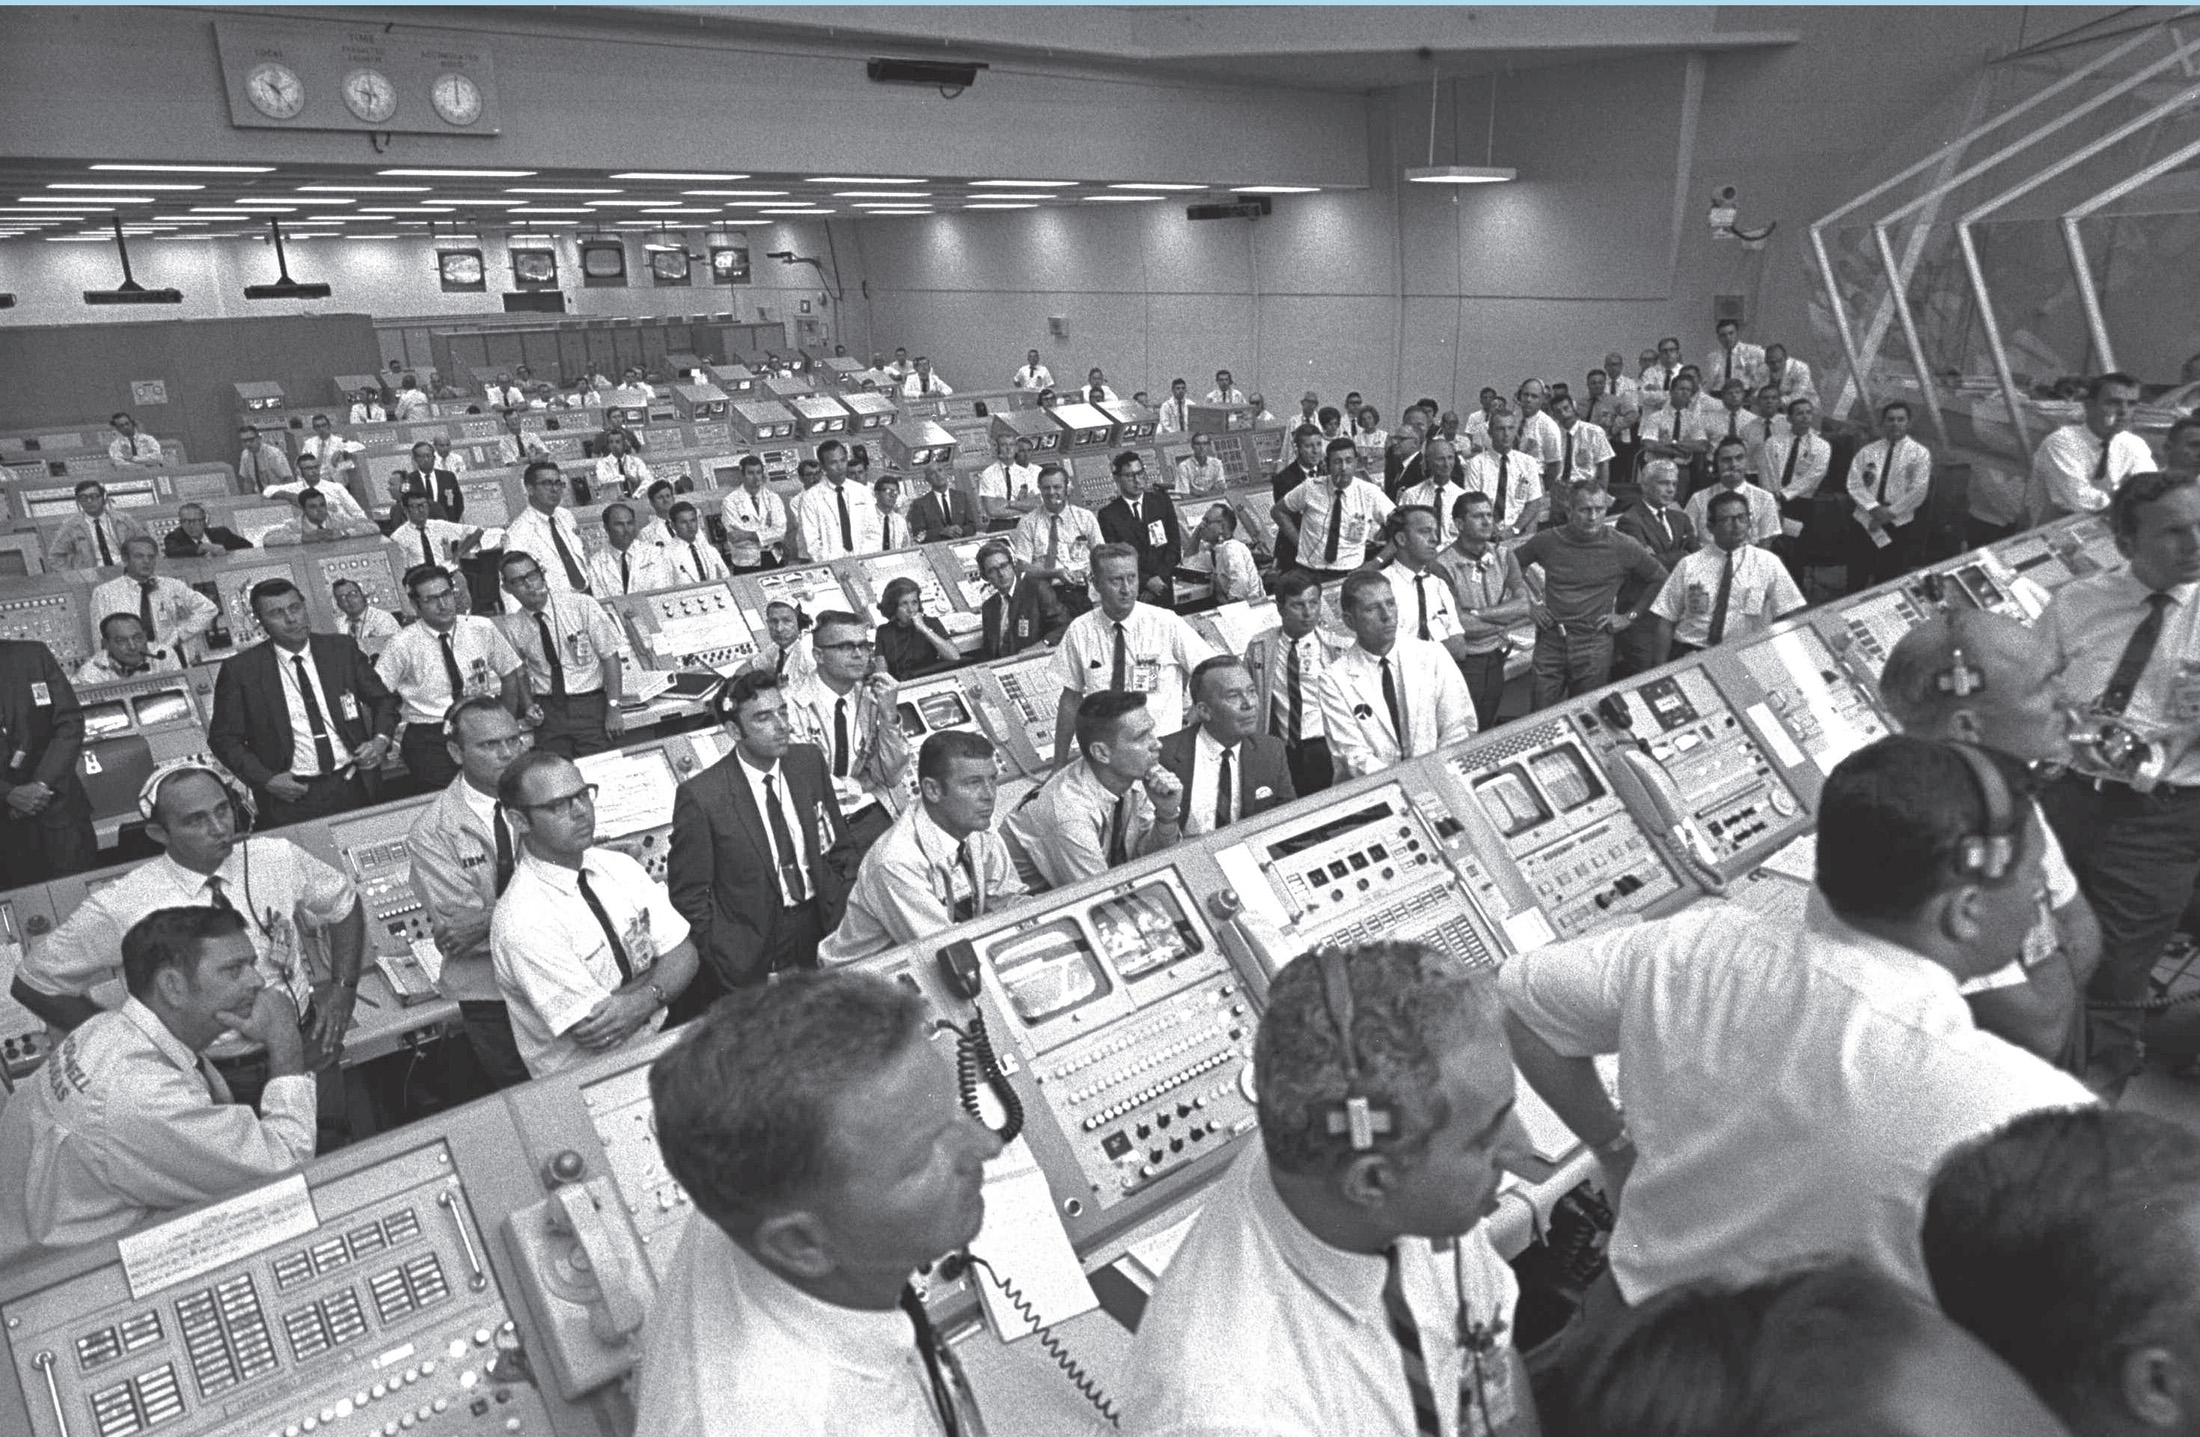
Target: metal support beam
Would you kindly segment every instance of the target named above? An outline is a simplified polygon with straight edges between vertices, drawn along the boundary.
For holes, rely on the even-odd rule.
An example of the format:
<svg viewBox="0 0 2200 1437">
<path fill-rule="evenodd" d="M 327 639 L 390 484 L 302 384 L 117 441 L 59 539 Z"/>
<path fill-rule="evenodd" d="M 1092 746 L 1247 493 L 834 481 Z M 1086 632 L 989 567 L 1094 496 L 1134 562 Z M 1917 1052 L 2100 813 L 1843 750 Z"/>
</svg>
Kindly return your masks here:
<svg viewBox="0 0 2200 1437">
<path fill-rule="evenodd" d="M 2085 317 L 2103 372 L 2118 369 L 2099 294 L 2080 229 L 2080 222 L 2200 155 L 2200 139 L 2179 148 L 2075 206 L 2061 217 L 2060 224 Z"/>
</svg>

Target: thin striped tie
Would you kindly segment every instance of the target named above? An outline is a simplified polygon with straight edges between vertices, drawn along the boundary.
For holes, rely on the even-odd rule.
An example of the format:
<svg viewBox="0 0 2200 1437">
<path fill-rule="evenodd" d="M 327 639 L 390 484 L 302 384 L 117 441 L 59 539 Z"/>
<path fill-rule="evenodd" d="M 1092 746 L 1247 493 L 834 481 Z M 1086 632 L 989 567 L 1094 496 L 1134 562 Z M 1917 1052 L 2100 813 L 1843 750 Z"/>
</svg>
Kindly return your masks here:
<svg viewBox="0 0 2200 1437">
<path fill-rule="evenodd" d="M 1400 1349 L 1402 1364 L 1414 1417 L 1415 1431 L 1423 1437 L 1438 1437 L 1441 1430 L 1416 1322 L 1403 1293 L 1398 1245 L 1394 1244 L 1386 1251 L 1387 1273 L 1382 1296 L 1390 1330 Z"/>
</svg>

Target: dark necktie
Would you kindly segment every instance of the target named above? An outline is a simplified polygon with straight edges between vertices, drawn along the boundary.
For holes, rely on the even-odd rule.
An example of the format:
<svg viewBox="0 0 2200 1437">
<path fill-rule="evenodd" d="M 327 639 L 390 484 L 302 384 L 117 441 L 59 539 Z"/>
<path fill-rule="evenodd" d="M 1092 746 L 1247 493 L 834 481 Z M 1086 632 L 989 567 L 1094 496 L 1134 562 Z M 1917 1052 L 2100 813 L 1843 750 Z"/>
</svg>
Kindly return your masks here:
<svg viewBox="0 0 2200 1437">
<path fill-rule="evenodd" d="M 1898 448 L 1898 441 L 1888 441 L 1878 481 L 1876 495 L 1876 503 L 1882 506 L 1886 503 L 1887 488 L 1895 467 L 1895 461 Z"/>
<path fill-rule="evenodd" d="M 1115 803 L 1110 822 L 1110 832 L 1107 850 L 1107 860 L 1110 867 L 1118 866 L 1127 861 L 1127 833 L 1132 798 L 1127 790 Z"/>
<path fill-rule="evenodd" d="M 1390 656 L 1386 655 L 1380 660 L 1382 695 L 1397 737 L 1399 758 L 1411 757 L 1402 696 L 1397 678 L 1393 673 Z"/>
<path fill-rule="evenodd" d="M 1414 1416 L 1415 1432 L 1422 1437 L 1437 1437 L 1441 1430 L 1416 1321 L 1404 1297 L 1398 1248 L 1394 1245 L 1386 1252 L 1387 1272 L 1382 1294 L 1384 1308 L 1390 1331 L 1400 1350 L 1401 1363 Z"/>
<path fill-rule="evenodd" d="M 510 830 L 503 805 L 499 803 L 494 806 L 492 817 L 495 845 L 495 894 L 501 897 L 512 877 L 515 867 L 515 859 Z"/>
<path fill-rule="evenodd" d="M 960 922 L 982 915 L 984 911 L 983 894 L 977 863 L 967 836 L 958 845 L 957 860 L 970 885 L 970 896 L 955 901 L 952 906 L 953 921 Z"/>
<path fill-rule="evenodd" d="M 1115 630 L 1112 672 L 1110 687 L 1112 691 L 1121 692 L 1126 690 L 1128 678 L 1128 661 L 1127 638 L 1125 627 L 1120 621 L 1114 625 Z"/>
<path fill-rule="evenodd" d="M 854 545 L 851 514 L 843 485 L 834 485 L 834 491 L 838 509 L 844 553 L 851 555 L 854 551 Z"/>
<path fill-rule="evenodd" d="M 1726 631 L 1736 563 L 1736 551 L 1728 551 L 1724 562 L 1707 633 L 1707 646 L 1718 645 L 1722 640 Z"/>
<path fill-rule="evenodd" d="M 705 579 L 705 572 L 701 559 L 698 545 L 691 541 L 687 545 L 690 551 L 695 581 L 699 583 Z"/>
<path fill-rule="evenodd" d="M 2167 609 L 2174 600 L 2167 592 L 2153 592 L 2146 597 L 2150 609 L 2133 631 L 2114 671 L 2096 706 L 2103 714 L 2116 715 L 2125 711 L 2157 645 Z"/>
<path fill-rule="evenodd" d="M 92 519 L 91 526 L 98 544 L 102 567 L 111 567 L 115 562 L 107 540 L 104 522 L 100 519 Z M 150 630 L 148 625 L 148 637 L 150 637 Z"/>
<path fill-rule="evenodd" d="M 421 549 L 424 563 L 433 563 L 437 562 L 432 542 L 424 523 L 417 527 L 418 539 Z"/>
<path fill-rule="evenodd" d="M 590 587 L 586 577 L 564 539 L 553 515 L 545 516 L 553 543 L 564 567 L 569 584 L 573 590 L 583 593 L 590 593 Z"/>
<path fill-rule="evenodd" d="M 1668 511 L 1661 506 L 1655 512 L 1664 540 L 1664 547 L 1668 549 L 1672 547 L 1674 540 Z"/>
<path fill-rule="evenodd" d="M 1059 571 L 1060 566 L 1059 555 L 1059 514 L 1049 514 L 1049 539 L 1046 566 L 1050 571 Z"/>
<path fill-rule="evenodd" d="M 2106 493 L 2109 488 L 2109 470 L 2113 436 L 2103 437 L 2101 452 L 2096 464 L 2093 475 L 2093 485 Z"/>
<path fill-rule="evenodd" d="M 1341 533 L 1343 502 L 1343 492 L 1332 490 L 1328 530 L 1324 548 L 1324 567 L 1333 570 L 1338 562 Z"/>
<path fill-rule="evenodd" d="M 772 841 L 778 857 L 779 882 L 784 906 L 794 906 L 807 898 L 807 889 L 802 874 L 800 854 L 783 812 L 776 786 L 777 771 L 763 775 L 766 815 Z"/>
<path fill-rule="evenodd" d="M 295 678 L 314 743 L 319 775 L 328 775 L 335 771 L 335 758 L 333 745 L 322 708 L 316 696 L 308 671 L 305 657 L 301 654 L 293 656 Z"/>
<path fill-rule="evenodd" d="M 1216 800 L 1213 827 L 1218 831 L 1230 824 L 1233 808 L 1232 799 L 1234 778 L 1232 750 L 1224 749 L 1221 755 L 1217 773 Z"/>
<path fill-rule="evenodd" d="M 218 875 L 211 875 L 205 880 L 210 902 L 209 907 L 230 912 L 237 911 L 225 893 L 223 881 Z"/>
<path fill-rule="evenodd" d="M 613 959 L 618 969 L 622 984 L 633 981 L 634 971 L 624 946 L 599 899 L 593 892 L 585 869 L 575 873 L 578 889 L 602 930 L 609 943 Z"/>
<path fill-rule="evenodd" d="M 157 636 L 154 624 L 152 601 L 155 585 L 154 580 L 141 581 L 138 612 L 147 642 L 153 642 Z"/>
<path fill-rule="evenodd" d="M 904 1286 L 898 1304 L 911 1321 L 917 1349 L 928 1375 L 932 1401 L 945 1437 L 961 1437 L 961 1430 L 952 1395 L 942 1369 L 942 1356 L 938 1339 L 920 1297 L 913 1286 Z"/>
<path fill-rule="evenodd" d="M 1493 510 L 1497 523 L 1502 527 L 1506 522 L 1506 503 L 1509 485 L 1509 451 L 1498 450 L 1492 452 L 1498 467 L 1496 489 L 1493 498 Z"/>
<path fill-rule="evenodd" d="M 1278 710 L 1271 701 L 1270 732 L 1295 747 L 1299 741 L 1302 699 L 1299 691 L 1300 665 L 1296 642 L 1283 635 L 1283 642 L 1287 645 L 1284 676 L 1285 686 L 1285 706 Z"/>
<path fill-rule="evenodd" d="M 451 702 L 455 704 L 465 696 L 465 684 L 455 655 L 452 633 L 443 633 L 439 638 L 441 657 L 451 694 Z"/>
<path fill-rule="evenodd" d="M 566 680 L 558 647 L 544 612 L 538 611 L 534 617 L 550 673 L 551 696 L 562 699 L 567 696 Z"/>
<path fill-rule="evenodd" d="M 849 775 L 850 760 L 849 747 L 849 733 L 846 696 L 836 699 L 834 711 L 833 735 L 834 739 L 834 776 L 844 778 Z"/>
<path fill-rule="evenodd" d="M 1730 438 L 1738 437 L 1738 411 L 1728 410 L 1728 425 L 1725 437 Z"/>
<path fill-rule="evenodd" d="M 1425 574 L 1415 574 L 1414 582 L 1418 614 L 1418 637 L 1423 640 L 1431 639 L 1429 623 L 1428 600 L 1424 585 L 1427 577 Z"/>
<path fill-rule="evenodd" d="M 621 550 L 620 557 L 620 569 L 622 593 L 631 593 L 631 584 L 630 559 L 627 552 Z"/>
<path fill-rule="evenodd" d="M 1728 349 L 1725 354 L 1722 377 L 1720 386 L 1722 391 L 1733 378 L 1733 349 Z"/>
<path fill-rule="evenodd" d="M 1780 494 L 1784 497 L 1788 495 L 1799 456 L 1805 441 L 1804 436 L 1800 434 L 1791 434 L 1790 447 L 1784 463 L 1779 487 Z"/>
<path fill-rule="evenodd" d="M 1563 432 L 1562 464 L 1560 477 L 1562 481 L 1570 480 L 1573 473 L 1573 458 L 1575 439 L 1574 427 L 1569 426 Z"/>
</svg>

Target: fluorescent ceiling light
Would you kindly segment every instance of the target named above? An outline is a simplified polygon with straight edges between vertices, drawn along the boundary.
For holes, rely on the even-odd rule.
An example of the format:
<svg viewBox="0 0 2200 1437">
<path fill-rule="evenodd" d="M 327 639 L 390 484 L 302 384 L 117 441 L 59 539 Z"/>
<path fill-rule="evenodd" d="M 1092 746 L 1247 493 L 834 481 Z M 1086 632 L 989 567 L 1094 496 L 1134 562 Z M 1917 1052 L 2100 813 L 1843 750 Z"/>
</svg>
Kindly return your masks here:
<svg viewBox="0 0 2200 1437">
<path fill-rule="evenodd" d="M 358 212 L 359 214 L 383 217 L 403 215 L 437 214 L 452 208 L 447 206 L 424 207 L 379 207 Z"/>
<path fill-rule="evenodd" d="M 1045 201 L 1068 197 L 1045 192 L 1021 192 L 993 191 L 981 194 L 972 198 L 983 201 Z"/>
<path fill-rule="evenodd" d="M 1102 195 L 1094 194 L 1081 197 L 1084 202 L 1119 203 L 1153 202 L 1160 200 L 1163 196 L 1156 194 L 1110 194 Z"/>
<path fill-rule="evenodd" d="M 355 205 L 360 202 L 354 197 L 311 196 L 290 196 L 292 203 L 301 206 L 338 206 Z"/>
<path fill-rule="evenodd" d="M 585 202 L 588 207 L 598 209 L 615 209 L 619 208 L 640 209 L 660 208 L 674 205 L 674 201 L 662 199 L 652 200 L 642 200 L 622 199 L 616 200 L 600 199 Z"/>
<path fill-rule="evenodd" d="M 101 234 L 78 234 L 76 235 L 61 235 L 44 237 L 46 242 L 100 242 L 109 237 Z"/>
<path fill-rule="evenodd" d="M 461 241 L 479 241 L 479 235 L 475 233 L 446 233 L 435 236 L 436 242 Z"/>
<path fill-rule="evenodd" d="M 153 204 L 152 197 L 99 195 L 95 196 L 79 196 L 70 198 L 37 196 L 23 196 L 18 199 L 18 204 L 74 208 L 99 208 L 125 204 Z"/>
<path fill-rule="evenodd" d="M 866 211 L 867 216 L 927 215 L 935 212 L 929 207 L 873 207 Z"/>
<path fill-rule="evenodd" d="M 990 179 L 970 181 L 970 185 L 975 188 L 1048 189 L 1056 189 L 1072 187 L 1079 182 L 1055 180 L 1010 180 Z"/>
<path fill-rule="evenodd" d="M 970 203 L 963 206 L 967 210 L 1024 210 L 1039 207 L 1032 203 Z"/>
<path fill-rule="evenodd" d="M 1233 187 L 1233 193 L 1256 195 L 1286 195 L 1318 192 L 1319 187 L 1313 186 L 1241 186 Z"/>
<path fill-rule="evenodd" d="M 240 200 L 231 202 L 231 207 L 239 210 L 275 213 L 291 213 L 297 211 L 298 205 L 263 201 Z"/>
<path fill-rule="evenodd" d="M 1193 192 L 1207 190 L 1209 186 L 1199 184 L 1147 182 L 1121 182 L 1108 185 L 1109 189 L 1118 190 L 1171 192 Z"/>
<path fill-rule="evenodd" d="M 745 173 L 672 172 L 619 172 L 609 176 L 614 179 L 631 180 L 682 182 L 728 182 L 744 180 L 751 177 Z"/>
<path fill-rule="evenodd" d="M 432 192 L 432 186 L 388 185 L 306 184 L 297 187 L 298 191 L 304 193 L 349 194 L 411 194 Z"/>
<path fill-rule="evenodd" d="M 190 215 L 158 215 L 151 217 L 158 222 L 172 224 L 204 225 L 213 223 L 212 219 Z"/>
<path fill-rule="evenodd" d="M 207 215 L 227 217 L 251 217 L 251 211 L 228 206 L 206 207 L 192 207 L 191 213 L 195 215 Z"/>
<path fill-rule="evenodd" d="M 401 238 L 396 232 L 379 232 L 377 233 L 353 233 L 343 237 L 354 240 L 389 240 Z"/>
<path fill-rule="evenodd" d="M 511 214 L 520 216 L 563 215 L 586 215 L 594 212 L 584 207 L 558 207 L 538 206 L 511 210 Z"/>
<path fill-rule="evenodd" d="M 837 191 L 833 196 L 837 198 L 862 199 L 912 199 L 927 200 L 932 197 L 931 192 L 924 190 L 868 190 L 864 191 Z"/>
<path fill-rule="evenodd" d="M 402 168 L 377 170 L 378 175 L 387 177 L 436 178 L 525 178 L 537 175 L 537 171 L 529 169 Z"/>
<path fill-rule="evenodd" d="M 816 216 L 836 213 L 832 208 L 804 207 L 787 206 L 758 210 L 759 214 Z"/>
<path fill-rule="evenodd" d="M 614 195 L 624 193 L 621 188 L 562 187 L 506 187 L 505 193 L 510 194 L 541 196 L 589 196 Z"/>
<path fill-rule="evenodd" d="M 1510 182 L 1517 178 L 1517 169 L 1510 167 L 1447 165 L 1443 166 L 1410 167 L 1405 170 L 1404 177 L 1408 182 L 1428 184 L 1480 184 Z"/>
<path fill-rule="evenodd" d="M 682 195 L 691 197 L 758 198 L 785 197 L 790 192 L 783 190 L 740 189 L 736 190 L 699 189 L 682 191 Z"/>
<path fill-rule="evenodd" d="M 795 202 L 783 199 L 778 200 L 734 201 L 729 202 L 723 207 L 729 209 L 764 209 L 782 207 Z"/>
<path fill-rule="evenodd" d="M 276 167 L 256 165 L 231 165 L 96 163 L 88 166 L 89 170 L 104 172 L 182 173 L 205 174 L 256 174 L 273 172 Z"/>
<path fill-rule="evenodd" d="M 714 207 L 659 207 L 652 212 L 670 215 L 715 215 L 719 211 Z"/>
<path fill-rule="evenodd" d="M 461 207 L 456 203 L 434 202 L 423 202 L 414 208 L 412 212 L 421 213 L 452 212 L 457 210 Z"/>
<path fill-rule="evenodd" d="M 882 186 L 892 185 L 913 186 L 928 184 L 927 180 L 919 178 L 898 178 L 831 176 L 814 176 L 808 178 L 807 183 Z"/>
<path fill-rule="evenodd" d="M 196 191 L 205 189 L 206 185 L 195 183 L 146 183 L 134 181 L 118 181 L 114 182 L 51 182 L 45 187 L 50 190 L 87 191 L 142 190 L 149 191 Z"/>
<path fill-rule="evenodd" d="M 526 205 L 526 201 L 516 200 L 461 197 L 454 202 L 461 208 L 514 208 Z"/>
</svg>

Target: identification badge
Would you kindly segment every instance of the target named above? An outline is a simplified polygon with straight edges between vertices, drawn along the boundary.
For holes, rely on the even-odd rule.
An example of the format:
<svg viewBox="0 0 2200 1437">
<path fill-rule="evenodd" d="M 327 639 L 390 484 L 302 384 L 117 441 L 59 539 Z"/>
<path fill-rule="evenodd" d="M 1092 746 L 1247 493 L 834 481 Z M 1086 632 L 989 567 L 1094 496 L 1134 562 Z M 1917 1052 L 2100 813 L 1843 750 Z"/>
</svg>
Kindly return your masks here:
<svg viewBox="0 0 2200 1437">
<path fill-rule="evenodd" d="M 1158 547 L 1165 545 L 1167 541 L 1166 525 L 1161 521 L 1156 520 L 1148 522 L 1148 544 Z"/>
<path fill-rule="evenodd" d="M 1017 619 L 1017 637 L 1021 639 L 1029 639 L 1031 631 L 1031 623 L 1028 616 Z"/>
<path fill-rule="evenodd" d="M 51 697 L 49 685 L 43 682 L 33 682 L 30 686 L 31 695 L 34 706 L 47 707 L 51 705 Z"/>
<path fill-rule="evenodd" d="M 1500 1436 L 1513 1426 L 1517 1413 L 1517 1403 L 1513 1388 L 1514 1366 L 1505 1356 L 1506 1348 L 1484 1356 L 1470 1355 L 1468 1360 L 1476 1366 L 1479 1398 L 1477 1405 L 1481 1413 L 1485 1431 Z"/>
<path fill-rule="evenodd" d="M 1368 530 L 1365 516 L 1349 516 L 1344 519 L 1340 533 L 1340 545 L 1348 547 L 1364 547 Z"/>
<path fill-rule="evenodd" d="M 1128 692 L 1151 693 L 1156 691 L 1159 685 L 1160 661 L 1156 656 L 1137 656 L 1127 677 Z"/>
<path fill-rule="evenodd" d="M 577 631 L 566 635 L 568 654 L 566 663 L 586 665 L 594 662 L 595 657 L 587 636 L 583 633 Z"/>
<path fill-rule="evenodd" d="M 340 707 L 346 720 L 351 721 L 359 721 L 361 714 L 359 705 L 355 695 L 347 691 L 340 695 L 339 700 Z"/>
<path fill-rule="evenodd" d="M 1687 608 L 1690 615 L 1708 615 L 1711 609 L 1711 596 L 1705 585 L 1692 583 L 1687 587 Z"/>
<path fill-rule="evenodd" d="M 637 974 L 654 968 L 658 952 L 651 928 L 649 912 L 644 908 L 628 926 L 623 941 L 631 965 Z"/>
</svg>

